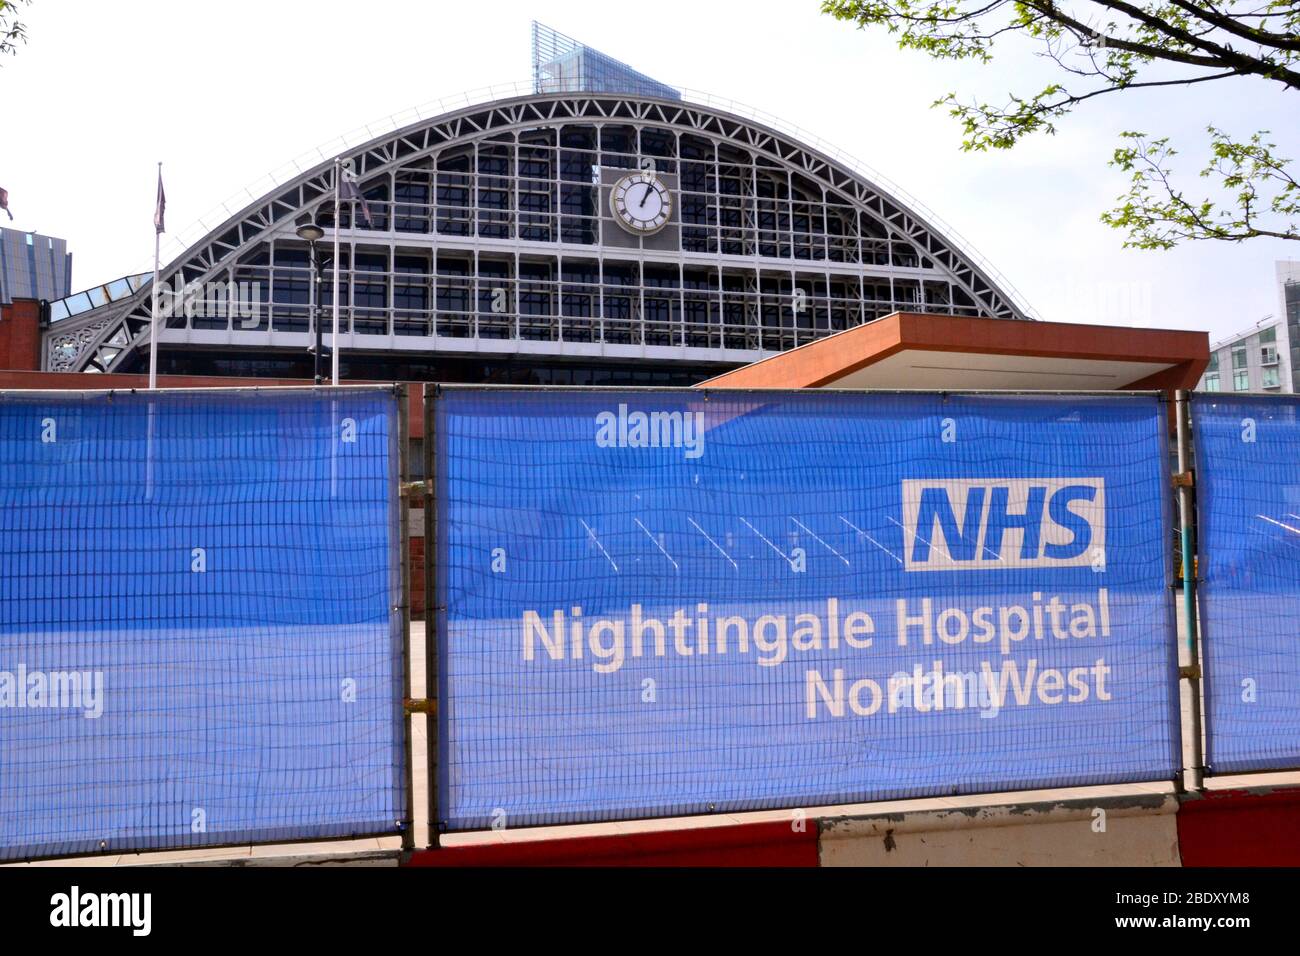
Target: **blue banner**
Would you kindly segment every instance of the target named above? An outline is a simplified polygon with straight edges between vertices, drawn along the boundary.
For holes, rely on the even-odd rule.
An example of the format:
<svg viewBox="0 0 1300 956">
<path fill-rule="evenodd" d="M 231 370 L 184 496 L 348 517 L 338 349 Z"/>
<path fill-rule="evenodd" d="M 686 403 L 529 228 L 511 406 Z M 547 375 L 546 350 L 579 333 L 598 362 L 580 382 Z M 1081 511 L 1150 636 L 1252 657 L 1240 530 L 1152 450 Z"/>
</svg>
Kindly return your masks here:
<svg viewBox="0 0 1300 956">
<path fill-rule="evenodd" d="M 397 399 L 392 389 L 305 390 L 0 394 L 0 858 L 13 858 L 389 833 L 405 815 L 400 597 Z"/>
<path fill-rule="evenodd" d="M 447 389 L 434 402 L 437 440 L 438 592 L 446 613 L 440 625 L 439 806 L 445 827 L 463 829 L 834 804 L 890 798 L 1169 779 L 1180 766 L 1165 407 L 1156 397 L 656 390 Z"/>
<path fill-rule="evenodd" d="M 1234 396 L 1200 393 L 1191 397 L 1196 469 L 1200 630 L 1205 668 L 1206 762 L 1210 772 L 1227 773 L 1300 767 L 1300 400 L 1293 396 Z"/>
</svg>

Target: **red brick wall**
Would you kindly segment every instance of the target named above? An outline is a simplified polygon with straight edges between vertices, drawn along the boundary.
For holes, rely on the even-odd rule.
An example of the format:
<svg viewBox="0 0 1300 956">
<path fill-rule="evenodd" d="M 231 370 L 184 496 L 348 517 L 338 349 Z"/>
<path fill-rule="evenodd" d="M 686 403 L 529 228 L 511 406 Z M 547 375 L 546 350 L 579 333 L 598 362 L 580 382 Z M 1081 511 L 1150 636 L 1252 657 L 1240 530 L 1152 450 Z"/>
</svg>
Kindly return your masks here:
<svg viewBox="0 0 1300 956">
<path fill-rule="evenodd" d="M 687 866 L 780 867 L 818 867 L 818 827 L 810 820 L 802 831 L 795 831 L 789 821 L 779 821 L 610 835 L 450 847 L 413 853 L 406 865 L 420 867 L 527 866 L 636 866 L 678 867 Z"/>
<path fill-rule="evenodd" d="M 425 555 L 424 538 L 411 536 L 409 540 L 410 544 L 410 597 L 411 615 L 413 619 L 423 619 L 425 606 L 425 596 L 424 559 Z M 417 511 L 413 509 L 413 513 L 422 516 L 422 511 Z"/>
<path fill-rule="evenodd" d="M 33 300 L 16 300 L 9 305 L 0 304 L 0 369 L 37 370 L 40 366 L 40 354 L 39 303 Z"/>
<path fill-rule="evenodd" d="M 1281 786 L 1277 789 L 1210 791 L 1185 797 L 1178 814 L 1178 834 L 1183 866 L 1235 867 L 1300 866 L 1300 788 Z"/>
</svg>

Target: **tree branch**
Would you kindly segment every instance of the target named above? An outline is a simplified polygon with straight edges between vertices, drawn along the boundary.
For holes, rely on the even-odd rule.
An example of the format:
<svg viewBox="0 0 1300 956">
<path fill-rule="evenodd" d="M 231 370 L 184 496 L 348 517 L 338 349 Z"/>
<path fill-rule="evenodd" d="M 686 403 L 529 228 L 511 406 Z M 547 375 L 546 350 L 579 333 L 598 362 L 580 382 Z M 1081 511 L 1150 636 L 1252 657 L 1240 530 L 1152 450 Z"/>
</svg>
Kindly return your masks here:
<svg viewBox="0 0 1300 956">
<path fill-rule="evenodd" d="M 1250 14 L 1238 15 L 1236 20 L 1232 15 L 1220 13 L 1210 4 L 1203 5 L 1181 0 L 1168 0 L 1174 5 L 1226 32 L 1236 36 L 1279 49 L 1300 52 L 1300 37 L 1289 34 L 1281 34 L 1259 28 L 1242 27 L 1238 21 L 1241 16 L 1260 17 L 1269 17 L 1277 14 Z"/>
</svg>

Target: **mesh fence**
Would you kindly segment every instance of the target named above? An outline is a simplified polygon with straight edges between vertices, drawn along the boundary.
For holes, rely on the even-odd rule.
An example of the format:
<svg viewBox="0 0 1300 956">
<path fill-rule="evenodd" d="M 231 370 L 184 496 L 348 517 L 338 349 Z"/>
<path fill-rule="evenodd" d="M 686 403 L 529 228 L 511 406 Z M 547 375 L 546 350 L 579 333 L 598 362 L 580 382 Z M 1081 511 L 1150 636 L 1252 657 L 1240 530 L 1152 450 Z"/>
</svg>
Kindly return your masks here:
<svg viewBox="0 0 1300 956">
<path fill-rule="evenodd" d="M 1300 767 L 1300 400 L 1293 396 L 1229 396 L 1209 394 L 1192 396 L 1192 418 L 1196 461 L 1201 627 L 1206 675 L 1206 761 L 1209 771 L 1223 773 Z"/>
<path fill-rule="evenodd" d="M 1166 407 L 1157 397 L 728 392 L 724 391 L 442 389 L 435 402 L 439 620 L 439 821 L 445 829 L 465 829 L 833 804 L 891 798 L 1170 779 L 1180 767 Z"/>
<path fill-rule="evenodd" d="M 0 393 L 0 859 L 387 833 L 405 816 L 401 706 L 402 678 L 398 513 L 398 413 L 393 389 L 342 389 L 125 393 Z"/>
</svg>

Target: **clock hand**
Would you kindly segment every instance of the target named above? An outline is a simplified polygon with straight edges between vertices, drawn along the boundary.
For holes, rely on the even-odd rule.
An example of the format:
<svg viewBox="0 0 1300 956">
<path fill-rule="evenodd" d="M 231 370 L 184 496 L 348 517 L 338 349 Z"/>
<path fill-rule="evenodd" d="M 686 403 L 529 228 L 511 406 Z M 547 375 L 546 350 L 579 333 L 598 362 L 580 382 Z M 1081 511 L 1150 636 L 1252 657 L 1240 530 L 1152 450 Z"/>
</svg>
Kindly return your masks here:
<svg viewBox="0 0 1300 956">
<path fill-rule="evenodd" d="M 646 183 L 646 188 L 638 208 L 644 207 L 645 203 L 653 188 L 650 183 Z"/>
</svg>

